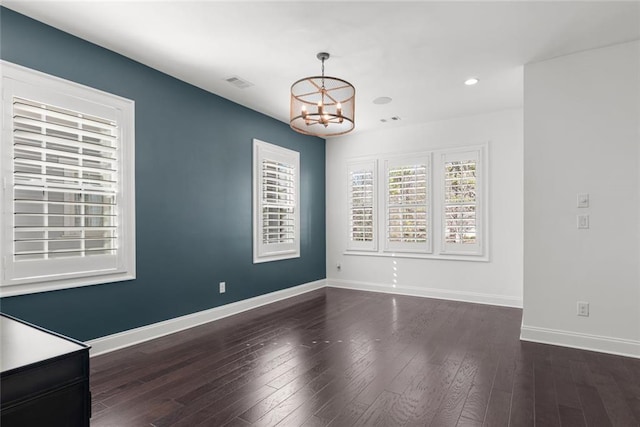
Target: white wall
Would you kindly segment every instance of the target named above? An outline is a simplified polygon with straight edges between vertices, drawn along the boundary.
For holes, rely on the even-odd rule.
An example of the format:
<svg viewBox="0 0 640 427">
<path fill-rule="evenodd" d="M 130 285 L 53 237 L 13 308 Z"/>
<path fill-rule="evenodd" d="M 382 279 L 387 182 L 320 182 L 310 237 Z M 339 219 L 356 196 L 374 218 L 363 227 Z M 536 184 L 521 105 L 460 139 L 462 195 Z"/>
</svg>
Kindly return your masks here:
<svg viewBox="0 0 640 427">
<path fill-rule="evenodd" d="M 531 340 L 624 354 L 640 357 L 640 223 L 639 139 L 640 119 L 640 42 L 634 42 L 579 53 L 525 66 L 524 119 L 524 308 L 522 338 Z M 590 230 L 578 230 L 576 226 L 577 213 L 590 214 Z M 577 300 L 590 302 L 590 317 L 580 317 L 576 315 Z M 576 208 L 576 193 L 590 193 L 590 208 Z"/>
<path fill-rule="evenodd" d="M 425 125 L 398 127 L 391 123 L 387 129 L 354 134 L 328 140 L 326 149 L 327 239 L 327 280 L 329 285 L 409 294 L 521 307 L 522 301 L 523 254 L 523 174 L 522 109 L 515 109 L 489 114 L 430 123 Z M 347 194 L 347 161 L 352 158 L 382 154 L 410 153 L 450 147 L 466 146 L 489 142 L 489 262 L 483 262 L 346 255 L 348 199 Z M 340 271 L 335 267 L 338 262 L 342 265 Z M 393 273 L 397 274 L 395 287 Z"/>
</svg>

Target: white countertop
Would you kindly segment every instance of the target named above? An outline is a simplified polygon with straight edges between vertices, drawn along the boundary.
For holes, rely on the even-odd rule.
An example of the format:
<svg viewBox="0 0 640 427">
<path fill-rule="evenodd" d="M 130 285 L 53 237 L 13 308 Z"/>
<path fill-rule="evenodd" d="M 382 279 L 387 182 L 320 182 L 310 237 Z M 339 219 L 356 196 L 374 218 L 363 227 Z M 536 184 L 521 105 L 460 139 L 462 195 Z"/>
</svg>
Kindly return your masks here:
<svg viewBox="0 0 640 427">
<path fill-rule="evenodd" d="M 10 370 L 66 354 L 85 348 L 81 345 L 6 317 L 0 315 L 0 372 L 6 372 Z"/>
</svg>

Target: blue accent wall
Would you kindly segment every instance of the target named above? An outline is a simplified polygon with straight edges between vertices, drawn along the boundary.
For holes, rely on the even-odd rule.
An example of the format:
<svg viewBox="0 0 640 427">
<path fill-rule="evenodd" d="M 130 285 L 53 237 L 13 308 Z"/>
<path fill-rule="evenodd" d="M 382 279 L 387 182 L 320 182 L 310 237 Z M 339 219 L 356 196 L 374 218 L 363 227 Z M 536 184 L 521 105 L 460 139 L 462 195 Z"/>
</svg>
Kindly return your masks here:
<svg viewBox="0 0 640 427">
<path fill-rule="evenodd" d="M 80 340 L 88 340 L 325 278 L 325 140 L 294 133 L 288 125 L 193 86 L 110 51 L 5 8 L 0 8 L 0 58 L 11 62 L 134 100 L 136 119 L 136 202 L 137 280 L 4 298 L 0 300 L 1 311 Z M 301 167 L 301 258 L 258 264 L 252 264 L 252 141 L 253 137 L 300 152 Z M 218 294 L 219 281 L 227 281 L 227 293 Z"/>
</svg>

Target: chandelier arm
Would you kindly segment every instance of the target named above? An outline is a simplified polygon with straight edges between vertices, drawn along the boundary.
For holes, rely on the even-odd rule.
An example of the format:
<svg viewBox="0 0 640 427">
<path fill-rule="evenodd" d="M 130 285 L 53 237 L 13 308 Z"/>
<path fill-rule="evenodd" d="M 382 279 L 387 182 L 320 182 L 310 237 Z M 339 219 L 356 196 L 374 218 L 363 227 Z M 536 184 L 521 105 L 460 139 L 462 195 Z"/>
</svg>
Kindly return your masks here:
<svg viewBox="0 0 640 427">
<path fill-rule="evenodd" d="M 353 85 L 341 79 L 333 77 L 327 77 L 335 81 L 339 81 L 345 84 L 344 85 L 329 89 L 324 88 L 327 91 L 333 91 L 346 88 L 353 88 Z M 305 81 L 311 84 L 319 90 L 321 89 L 321 86 L 317 85 L 313 79 L 317 79 L 321 77 L 320 76 L 308 77 L 300 80 L 296 82 L 296 84 Z M 309 95 L 317 92 L 310 92 L 308 93 L 297 95 L 293 96 L 299 97 Z"/>
<path fill-rule="evenodd" d="M 302 102 L 306 102 L 301 99 L 302 98 L 311 95 L 317 94 L 319 92 L 317 91 L 312 91 L 314 92 L 309 92 L 302 94 L 294 95 L 294 97 Z"/>
<path fill-rule="evenodd" d="M 309 82 L 313 85 L 321 92 L 324 88 L 324 93 L 334 104 L 339 102 L 333 97 L 329 94 L 328 95 L 328 90 L 325 89 L 324 86 L 318 86 L 313 80 L 309 80 Z M 314 94 L 318 92 L 311 92 L 306 94 L 295 96 L 298 97 Z M 349 85 L 345 85 L 340 88 L 349 87 Z M 324 105 L 324 98 L 323 100 L 322 99 Z M 330 89 L 333 90 L 335 89 Z"/>
<path fill-rule="evenodd" d="M 324 94 L 335 104 L 339 103 L 339 101 L 338 101 L 328 93 L 329 92 L 325 90 Z"/>
<path fill-rule="evenodd" d="M 316 84 L 313 80 L 309 80 L 311 84 L 313 84 L 320 92 L 321 97 L 321 101 L 323 105 L 325 104 L 324 99 L 325 95 L 335 103 L 339 102 L 337 101 L 327 93 L 327 91 L 324 85 L 324 71 L 323 69 L 322 81 L 322 85 L 321 87 Z"/>
<path fill-rule="evenodd" d="M 352 85 L 348 84 L 343 84 L 345 85 L 329 89 L 325 89 L 328 91 L 326 92 L 338 90 L 346 88 L 350 88 L 353 87 Z"/>
<path fill-rule="evenodd" d="M 336 114 L 331 113 L 329 114 L 325 114 L 321 116 L 317 114 L 312 115 L 316 117 L 310 117 L 311 115 L 310 115 L 305 118 L 301 117 L 303 116 L 299 116 L 296 118 L 303 118 L 306 122 L 310 122 L 308 124 L 322 123 L 323 117 L 326 117 L 323 119 L 330 123 L 341 123 L 340 120 L 345 118 L 341 116 L 336 115 Z"/>
<path fill-rule="evenodd" d="M 329 89 L 325 89 L 329 98 L 336 103 L 338 102 L 342 102 L 343 101 L 338 101 L 332 97 L 330 96 L 329 92 L 343 89 L 348 88 L 352 88 L 353 86 L 349 84 L 344 84 L 344 85 L 334 88 Z M 319 93 L 316 91 L 312 91 L 314 92 L 309 92 L 301 94 L 293 95 L 294 97 L 302 102 L 307 102 L 302 99 L 303 98 L 307 96 L 312 95 Z M 307 80 L 312 84 L 319 90 L 322 88 L 316 84 L 313 80 Z M 352 96 L 348 99 L 350 99 L 354 96 Z"/>
<path fill-rule="evenodd" d="M 306 126 L 312 126 L 318 124 L 320 124 L 320 121 L 318 120 L 310 120 L 307 124 L 306 122 Z"/>
<path fill-rule="evenodd" d="M 322 87 L 317 85 L 318 84 L 314 82 L 316 81 L 310 80 L 308 81 L 320 91 L 322 90 Z"/>
</svg>

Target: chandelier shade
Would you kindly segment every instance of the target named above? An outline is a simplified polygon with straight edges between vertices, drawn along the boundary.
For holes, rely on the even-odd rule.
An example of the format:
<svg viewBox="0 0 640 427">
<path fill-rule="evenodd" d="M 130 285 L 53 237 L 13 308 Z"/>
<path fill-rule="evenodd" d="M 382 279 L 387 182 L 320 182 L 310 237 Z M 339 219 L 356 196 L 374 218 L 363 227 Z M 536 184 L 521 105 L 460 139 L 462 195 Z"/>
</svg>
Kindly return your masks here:
<svg viewBox="0 0 640 427">
<path fill-rule="evenodd" d="M 322 137 L 328 137 L 342 135 L 347 133 L 355 128 L 355 87 L 345 80 L 324 75 L 324 61 L 329 58 L 329 53 L 320 52 L 317 56 L 322 62 L 322 75 L 303 78 L 295 82 L 291 87 L 290 118 L 290 125 L 292 129 L 300 133 Z"/>
</svg>

